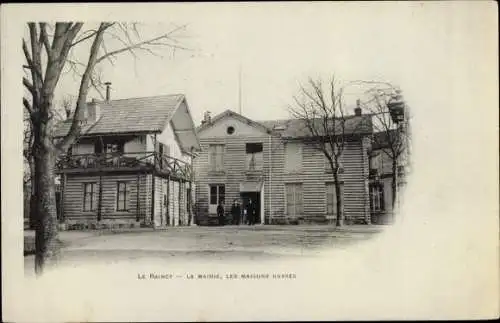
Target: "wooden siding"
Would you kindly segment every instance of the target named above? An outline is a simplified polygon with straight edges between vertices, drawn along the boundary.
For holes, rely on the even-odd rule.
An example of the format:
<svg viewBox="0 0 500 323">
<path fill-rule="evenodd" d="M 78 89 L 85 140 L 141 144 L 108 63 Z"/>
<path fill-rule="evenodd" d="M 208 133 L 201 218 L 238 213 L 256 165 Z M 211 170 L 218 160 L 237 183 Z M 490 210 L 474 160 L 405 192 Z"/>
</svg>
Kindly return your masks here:
<svg viewBox="0 0 500 323">
<path fill-rule="evenodd" d="M 166 128 L 159 134 L 156 135 L 157 141 L 164 144 L 168 146 L 169 153 L 168 155 L 188 163 L 190 163 L 190 159 L 189 155 L 182 152 L 180 144 L 176 135 L 173 130 L 173 126 L 171 121 Z M 154 135 L 148 135 L 146 138 L 146 151 L 155 151 L 154 142 Z M 156 146 L 156 152 L 158 149 Z"/>
<path fill-rule="evenodd" d="M 101 207 L 102 215 L 102 220 L 115 218 L 128 219 L 135 219 L 137 215 L 137 174 L 111 175 L 102 175 L 102 203 Z M 99 191 L 99 176 L 95 175 L 89 176 L 73 174 L 67 176 L 64 197 L 64 218 L 69 220 L 76 219 L 97 220 L 97 215 L 98 211 L 92 212 L 83 212 L 83 183 L 96 182 L 97 195 Z M 147 181 L 145 175 L 139 175 L 139 217 L 142 222 L 146 219 L 148 214 L 147 192 Z M 129 186 L 128 211 L 116 211 L 117 187 L 117 181 L 126 181 Z"/>
<path fill-rule="evenodd" d="M 152 190 L 152 178 L 151 174 L 133 174 L 113 175 L 107 174 L 102 176 L 102 220 L 122 219 L 133 220 L 137 219 L 137 196 L 139 196 L 139 222 L 151 225 L 152 214 L 151 201 L 153 197 Z M 162 227 L 182 224 L 183 225 L 188 225 L 188 211 L 186 205 L 186 194 L 189 183 L 185 182 L 181 183 L 156 176 L 154 182 L 155 186 L 154 203 L 154 221 L 155 227 Z M 95 182 L 97 194 L 99 190 L 99 175 L 85 176 L 72 174 L 67 176 L 64 198 L 64 219 L 69 220 L 98 221 L 98 211 L 92 212 L 83 212 L 83 187 L 84 183 Z M 116 211 L 117 189 L 117 182 L 122 181 L 127 182 L 129 188 L 128 205 L 129 211 Z M 165 195 L 170 191 L 169 201 L 170 213 L 170 219 L 167 224 L 167 215 L 163 206 L 164 193 Z M 137 180 L 139 177 L 139 195 L 137 195 Z M 195 192 L 193 191 L 193 202 L 194 200 Z M 169 190 L 167 187 L 168 182 L 170 186 Z M 179 195 L 179 186 L 181 190 Z"/>
<path fill-rule="evenodd" d="M 160 227 L 169 226 L 188 225 L 187 218 L 188 220 L 188 211 L 185 205 L 186 201 L 186 190 L 188 186 L 188 182 L 180 182 L 165 178 L 155 177 L 155 226 Z M 168 216 L 167 214 L 167 210 L 163 205 L 165 196 L 168 196 Z"/>
<path fill-rule="evenodd" d="M 304 145 L 302 151 L 302 171 L 293 173 L 286 172 L 284 168 L 285 162 L 285 155 L 284 142 L 278 137 L 268 135 L 264 133 L 260 136 L 235 136 L 204 137 L 203 131 L 199 135 L 203 151 L 194 161 L 194 167 L 196 174 L 196 195 L 198 206 L 198 210 L 202 215 L 208 213 L 209 193 L 209 184 L 225 184 L 226 188 L 225 198 L 226 210 L 228 216 L 231 202 L 239 196 L 240 183 L 245 182 L 245 143 L 256 142 L 263 142 L 264 163 L 262 174 L 264 182 L 263 193 L 264 213 L 266 217 L 286 216 L 284 184 L 294 182 L 303 184 L 303 216 L 326 216 L 326 204 L 325 183 L 333 180 L 333 175 L 325 172 L 325 156 L 308 145 Z M 340 177 L 344 182 L 344 215 L 351 218 L 358 218 L 369 219 L 368 160 L 366 149 L 368 137 L 361 141 L 348 142 L 342 157 L 344 172 Z M 224 144 L 224 172 L 215 173 L 209 171 L 208 148 L 210 144 Z"/>
</svg>

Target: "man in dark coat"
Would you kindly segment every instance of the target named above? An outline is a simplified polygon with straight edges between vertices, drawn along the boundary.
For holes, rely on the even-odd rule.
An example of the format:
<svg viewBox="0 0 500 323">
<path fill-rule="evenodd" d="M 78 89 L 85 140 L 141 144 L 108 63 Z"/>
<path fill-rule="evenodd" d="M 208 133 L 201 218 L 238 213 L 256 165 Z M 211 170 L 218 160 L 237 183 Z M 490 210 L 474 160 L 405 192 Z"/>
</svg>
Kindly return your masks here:
<svg viewBox="0 0 500 323">
<path fill-rule="evenodd" d="M 250 221 L 251 207 L 251 200 L 248 200 L 244 208 L 246 209 L 244 210 L 245 216 L 245 224 L 246 224 L 250 225 Z"/>
<path fill-rule="evenodd" d="M 248 225 L 252 225 L 254 224 L 254 220 L 255 214 L 254 216 L 255 210 L 255 206 L 251 199 L 250 199 L 248 204 L 247 207 L 247 221 Z"/>
<path fill-rule="evenodd" d="M 232 206 L 231 211 L 232 216 L 233 224 L 237 225 L 240 224 L 241 208 L 239 204 L 237 199 L 235 199 Z"/>
<path fill-rule="evenodd" d="M 219 225 L 223 226 L 224 224 L 224 205 L 223 201 L 219 201 L 219 203 L 217 207 L 217 212 Z"/>
</svg>

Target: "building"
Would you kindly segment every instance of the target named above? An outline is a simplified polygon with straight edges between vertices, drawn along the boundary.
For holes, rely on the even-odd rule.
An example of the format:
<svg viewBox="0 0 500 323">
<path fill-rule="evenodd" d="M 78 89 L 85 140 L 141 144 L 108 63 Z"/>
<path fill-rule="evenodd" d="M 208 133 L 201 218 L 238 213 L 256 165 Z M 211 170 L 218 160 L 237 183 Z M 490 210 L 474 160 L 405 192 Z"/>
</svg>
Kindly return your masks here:
<svg viewBox="0 0 500 323">
<path fill-rule="evenodd" d="M 204 120 L 197 130 L 203 152 L 194 162 L 196 187 L 197 209 L 201 225 L 214 217 L 218 201 L 224 201 L 227 221 L 231 221 L 230 206 L 234 199 L 240 199 L 245 204 L 249 198 L 258 203 L 258 218 L 260 223 L 277 223 L 332 222 L 336 217 L 335 187 L 333 181 L 333 175 L 324 155 L 305 142 L 310 137 L 301 120 L 254 121 L 232 111 L 228 110 L 212 118 L 206 113 Z M 342 167 L 340 176 L 343 213 L 347 221 L 366 223 L 370 221 L 370 205 L 368 180 L 369 164 L 368 153 L 371 141 L 372 127 L 371 115 L 361 115 L 361 109 L 357 109 L 356 114 L 346 117 L 346 145 L 341 159 Z"/>
<path fill-rule="evenodd" d="M 392 183 L 394 175 L 393 164 L 393 153 L 391 152 L 389 140 L 387 140 L 387 136 L 398 136 L 398 129 L 393 130 L 373 133 L 372 149 L 370 153 L 370 208 L 373 223 L 386 223 L 393 222 L 393 200 Z M 407 164 L 408 158 L 402 158 L 407 156 L 405 148 L 400 147 L 401 155 L 396 162 L 396 171 L 398 172 L 397 183 L 397 191 L 402 193 L 402 189 L 406 183 L 406 173 L 408 170 Z M 396 205 L 400 201 L 395 201 Z"/>
<path fill-rule="evenodd" d="M 191 204 L 194 198 L 192 162 L 200 148 L 194 125 L 186 99 L 184 95 L 165 95 L 161 96 L 115 100 L 93 101 L 87 104 L 81 136 L 65 155 L 58 157 L 56 173 L 60 176 L 60 206 L 58 214 L 61 223 L 68 227 L 144 226 L 159 227 L 189 225 L 192 221 Z M 54 134 L 56 141 L 67 134 L 72 120 L 68 120 L 57 124 Z"/>
</svg>

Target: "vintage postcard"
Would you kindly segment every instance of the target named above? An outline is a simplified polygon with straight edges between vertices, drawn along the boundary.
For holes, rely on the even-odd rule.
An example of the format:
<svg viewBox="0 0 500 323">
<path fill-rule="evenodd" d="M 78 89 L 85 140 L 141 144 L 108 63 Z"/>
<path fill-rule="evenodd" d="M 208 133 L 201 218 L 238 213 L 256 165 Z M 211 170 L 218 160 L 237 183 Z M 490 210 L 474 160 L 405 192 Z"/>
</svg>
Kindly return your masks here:
<svg viewBox="0 0 500 323">
<path fill-rule="evenodd" d="M 498 149 L 498 32 L 496 3 L 487 1 L 426 1 L 418 2 L 242 2 L 219 3 L 7 4 L 1 7 L 2 208 L 2 319 L 12 322 L 346 320 L 419 319 L 481 319 L 498 317 L 499 292 Z"/>
</svg>

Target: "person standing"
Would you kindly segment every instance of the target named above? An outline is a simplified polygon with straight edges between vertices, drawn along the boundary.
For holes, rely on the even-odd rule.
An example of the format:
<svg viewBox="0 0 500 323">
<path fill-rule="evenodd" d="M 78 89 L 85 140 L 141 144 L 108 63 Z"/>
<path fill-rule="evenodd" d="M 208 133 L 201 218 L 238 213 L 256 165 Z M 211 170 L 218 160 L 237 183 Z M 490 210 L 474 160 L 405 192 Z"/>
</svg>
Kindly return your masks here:
<svg viewBox="0 0 500 323">
<path fill-rule="evenodd" d="M 246 207 L 246 224 L 251 225 L 252 221 L 252 208 L 253 208 L 252 204 L 252 200 L 250 198 Z"/>
<path fill-rule="evenodd" d="M 237 199 L 235 199 L 231 208 L 232 220 L 233 224 L 237 225 L 240 224 L 241 211 L 241 207 L 240 207 Z"/>
<path fill-rule="evenodd" d="M 255 203 L 253 203 L 250 199 L 248 210 L 248 224 L 250 225 L 254 225 L 255 219 Z"/>
<path fill-rule="evenodd" d="M 217 208 L 218 221 L 219 225 L 223 226 L 224 224 L 224 210 L 223 201 L 219 201 Z"/>
<path fill-rule="evenodd" d="M 257 212 L 257 207 L 256 203 L 252 203 L 251 214 L 251 222 L 252 220 L 251 224 L 254 225 L 255 225 L 257 218 L 256 220 Z"/>
</svg>

